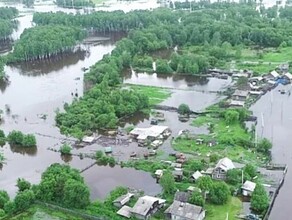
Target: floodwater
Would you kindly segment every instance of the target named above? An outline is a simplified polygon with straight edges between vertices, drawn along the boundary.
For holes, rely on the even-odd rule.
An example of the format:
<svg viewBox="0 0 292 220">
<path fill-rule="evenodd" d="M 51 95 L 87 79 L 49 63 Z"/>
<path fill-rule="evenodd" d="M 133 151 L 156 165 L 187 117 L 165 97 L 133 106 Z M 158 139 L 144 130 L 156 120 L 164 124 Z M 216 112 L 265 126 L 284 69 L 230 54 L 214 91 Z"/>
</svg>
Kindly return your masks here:
<svg viewBox="0 0 292 220">
<path fill-rule="evenodd" d="M 291 196 L 292 174 L 291 170 L 292 164 L 292 147 L 290 147 L 292 130 L 292 113 L 291 109 L 292 103 L 292 97 L 288 93 L 284 94 L 280 94 L 279 89 L 284 89 L 287 91 L 291 91 L 291 85 L 284 86 L 280 85 L 272 91 L 264 95 L 251 109 L 258 118 L 257 133 L 259 137 L 265 137 L 271 140 L 273 144 L 272 153 L 272 159 L 274 163 L 288 164 L 288 170 L 283 187 L 281 189 L 276 200 L 269 219 L 271 220 L 290 219 L 288 216 L 292 216 L 291 203 Z"/>
</svg>

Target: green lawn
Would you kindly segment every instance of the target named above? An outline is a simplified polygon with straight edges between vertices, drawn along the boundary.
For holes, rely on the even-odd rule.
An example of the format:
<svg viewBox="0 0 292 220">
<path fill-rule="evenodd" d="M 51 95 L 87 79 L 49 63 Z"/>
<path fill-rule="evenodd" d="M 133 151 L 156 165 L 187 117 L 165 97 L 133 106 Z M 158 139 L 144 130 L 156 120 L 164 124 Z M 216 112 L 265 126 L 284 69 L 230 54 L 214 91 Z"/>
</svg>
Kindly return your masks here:
<svg viewBox="0 0 292 220">
<path fill-rule="evenodd" d="M 131 88 L 142 93 L 143 94 L 147 95 L 149 99 L 150 105 L 153 105 L 158 104 L 163 101 L 170 97 L 171 96 L 171 92 L 167 89 L 151 86 L 134 85 L 130 85 Z"/>
<path fill-rule="evenodd" d="M 57 210 L 49 209 L 45 207 L 38 205 L 34 205 L 26 211 L 22 213 L 12 217 L 7 218 L 3 218 L 3 219 L 16 220 L 80 220 L 83 218 L 79 218 Z"/>
<path fill-rule="evenodd" d="M 262 59 L 260 60 L 267 62 L 283 62 L 292 61 L 292 47 L 285 47 L 287 48 L 275 49 L 271 49 L 269 52 L 265 53 L 264 54 Z"/>
<path fill-rule="evenodd" d="M 207 212 L 206 211 L 206 216 L 205 220 L 226 220 L 227 214 L 228 212 L 228 220 L 236 220 L 238 219 L 236 216 L 238 213 L 239 215 L 242 208 L 242 203 L 239 198 L 235 197 L 231 197 L 227 204 L 223 205 L 216 205 L 206 204 L 206 208 Z"/>
</svg>

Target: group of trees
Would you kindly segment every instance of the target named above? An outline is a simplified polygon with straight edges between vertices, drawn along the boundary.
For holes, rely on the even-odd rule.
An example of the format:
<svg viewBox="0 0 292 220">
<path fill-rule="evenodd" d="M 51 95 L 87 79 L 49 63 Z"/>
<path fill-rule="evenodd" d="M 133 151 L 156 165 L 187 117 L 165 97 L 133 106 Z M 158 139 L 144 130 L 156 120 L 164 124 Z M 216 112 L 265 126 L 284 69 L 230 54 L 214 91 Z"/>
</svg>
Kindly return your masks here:
<svg viewBox="0 0 292 220">
<path fill-rule="evenodd" d="M 56 0 L 56 2 L 54 2 L 58 5 L 57 6 L 68 8 L 78 8 L 89 7 L 93 7 L 95 6 L 93 2 L 90 0 Z"/>
<path fill-rule="evenodd" d="M 56 203 L 65 207 L 74 208 L 84 208 L 91 203 L 89 198 L 90 194 L 88 186 L 84 183 L 84 179 L 80 174 L 78 170 L 70 168 L 68 165 L 52 164 L 42 175 L 41 181 L 39 185 L 35 186 L 35 192 L 36 198 L 42 201 L 47 202 L 51 202 Z"/>
<path fill-rule="evenodd" d="M 32 134 L 28 134 L 26 135 L 21 132 L 22 131 L 16 131 L 14 130 L 10 132 L 7 137 L 7 141 L 12 145 L 16 145 L 26 147 L 35 147 L 36 145 L 36 139 L 34 135 Z"/>
<path fill-rule="evenodd" d="M 21 34 L 20 39 L 16 43 L 13 52 L 9 55 L 8 60 L 9 62 L 18 61 L 25 61 L 49 58 L 54 55 L 72 50 L 77 43 L 85 37 L 85 32 L 78 28 L 56 25 L 52 26 L 51 25 L 47 26 L 38 26 L 33 28 L 27 29 Z"/>
<path fill-rule="evenodd" d="M 15 21 L 11 20 L 13 19 L 18 15 L 18 11 L 16 8 L 8 7 L 0 7 L 0 40 L 4 40 L 8 39 L 11 34 L 12 34 L 13 30 L 16 26 L 16 25 Z"/>
<path fill-rule="evenodd" d="M 148 108 L 149 104 L 148 97 L 133 90 L 125 89 L 114 89 L 109 86 L 109 78 L 106 76 L 101 84 L 96 85 L 81 98 L 75 101 L 70 105 L 65 105 L 65 113 L 58 113 L 56 116 L 56 121 L 62 133 L 69 134 L 81 139 L 85 133 L 101 128 L 102 129 L 107 129 L 116 128 L 118 121 L 118 119 L 124 116 L 130 115 L 142 109 Z"/>
<path fill-rule="evenodd" d="M 247 164 L 243 169 L 232 169 L 227 171 L 227 180 L 226 178 L 227 183 L 232 184 L 230 185 L 238 186 L 243 183 L 241 181 L 252 180 L 258 175 L 257 172 L 256 168 L 252 165 L 251 164 Z"/>
</svg>

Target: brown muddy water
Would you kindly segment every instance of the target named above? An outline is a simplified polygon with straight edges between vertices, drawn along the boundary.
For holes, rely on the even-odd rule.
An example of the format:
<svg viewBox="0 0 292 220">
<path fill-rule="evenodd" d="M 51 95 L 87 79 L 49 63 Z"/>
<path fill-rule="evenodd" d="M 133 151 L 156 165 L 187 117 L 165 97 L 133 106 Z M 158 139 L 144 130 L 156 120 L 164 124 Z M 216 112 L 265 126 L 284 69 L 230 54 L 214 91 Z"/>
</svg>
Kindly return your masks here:
<svg viewBox="0 0 292 220">
<path fill-rule="evenodd" d="M 291 91 L 291 85 L 283 86 L 281 85 L 264 95 L 256 104 L 251 107 L 251 109 L 258 118 L 257 133 L 259 137 L 265 137 L 271 140 L 273 144 L 272 153 L 272 159 L 274 163 L 287 164 L 288 168 L 284 184 L 280 191 L 276 200 L 269 219 L 272 220 L 285 220 L 292 219 L 292 218 L 288 216 L 292 216 L 291 201 L 292 189 L 291 191 L 292 179 L 292 174 L 291 170 L 292 164 L 292 149 L 291 145 L 292 127 L 292 98 L 288 93 L 284 94 L 280 94 L 279 89 L 283 89 L 287 91 Z"/>
<path fill-rule="evenodd" d="M 60 133 L 54 122 L 55 112 L 58 109 L 62 110 L 63 104 L 73 100 L 71 93 L 77 92 L 80 97 L 83 93 L 83 67 L 88 68 L 114 49 L 115 42 L 123 36 L 120 35 L 108 35 L 110 40 L 102 42 L 98 45 L 88 45 L 86 50 L 68 54 L 57 59 L 6 66 L 5 70 L 10 79 L 11 83 L 7 85 L 0 84 L 0 109 L 4 110 L 4 121 L 0 126 L 7 134 L 12 130 L 20 130 L 25 133 L 36 133 L 38 147 L 34 149 L 20 149 L 6 145 L 0 149 L 4 154 L 6 161 L 0 172 L 0 188 L 8 191 L 9 195 L 14 196 L 17 190 L 15 186 L 17 178 L 25 178 L 33 183 L 38 183 L 42 173 L 51 163 L 66 163 L 75 168 L 82 170 L 94 162 L 90 159 L 81 159 L 77 157 L 61 157 L 59 153 L 53 152 L 47 148 L 58 148 L 62 143 L 73 140 L 68 139 Z M 221 99 L 216 93 L 209 92 L 225 87 L 230 81 L 222 81 L 215 79 L 204 80 L 185 77 L 177 77 L 149 75 L 146 81 L 141 82 L 139 79 L 143 80 L 143 76 L 138 73 L 138 77 L 134 76 L 129 77 L 124 81 L 129 82 L 139 81 L 139 84 L 164 86 L 172 88 L 173 96 L 163 104 L 177 106 L 182 102 L 189 104 L 193 110 L 200 110 Z M 94 166 L 82 174 L 91 190 L 91 199 L 104 198 L 115 186 L 122 185 L 137 188 L 153 195 L 158 193 L 162 190 L 149 173 L 127 168 L 113 167 L 115 168 Z M 21 17 L 17 18 L 19 26 L 12 36 L 14 40 L 18 39 L 23 30 L 32 26 L 32 11 L 58 11 L 75 12 L 74 10 L 60 9 L 53 5 L 37 5 L 33 10 L 23 8 L 21 4 L 16 6 L 21 12 Z M 182 129 L 191 128 L 188 123 L 178 122 L 177 113 L 165 112 L 166 120 L 165 124 L 172 128 L 174 137 Z M 133 124 L 140 127 L 150 126 L 149 118 L 137 114 L 125 122 L 123 126 Z M 128 159 L 130 152 L 139 148 L 133 143 L 125 147 L 118 145 L 113 145 L 114 153 L 122 153 L 121 160 Z M 93 152 L 100 148 L 103 144 L 73 150 L 77 152 Z M 161 148 L 167 151 L 171 151 L 169 138 Z M 107 10 L 121 9 L 111 5 Z M 11 112 L 5 112 L 5 106 L 9 106 Z M 207 132 L 206 128 L 200 128 L 200 132 Z M 127 9 L 135 6 L 127 4 Z M 188 92 L 181 89 L 192 88 Z M 42 119 L 43 115 L 47 115 L 46 120 Z M 146 5 L 141 3 L 141 9 Z"/>
</svg>

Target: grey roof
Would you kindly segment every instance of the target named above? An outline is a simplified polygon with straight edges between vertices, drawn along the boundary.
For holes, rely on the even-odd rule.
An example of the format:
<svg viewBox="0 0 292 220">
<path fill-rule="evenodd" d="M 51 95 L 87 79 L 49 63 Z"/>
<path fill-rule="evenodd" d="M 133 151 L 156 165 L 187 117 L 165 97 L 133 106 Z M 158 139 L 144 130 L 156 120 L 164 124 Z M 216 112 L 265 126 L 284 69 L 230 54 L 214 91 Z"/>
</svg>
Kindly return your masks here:
<svg viewBox="0 0 292 220">
<path fill-rule="evenodd" d="M 170 207 L 165 211 L 166 214 L 170 213 L 170 214 L 184 218 L 195 220 L 199 219 L 201 212 L 202 214 L 203 209 L 202 207 L 194 205 L 187 203 L 183 203 L 178 201 L 174 201 Z"/>
<path fill-rule="evenodd" d="M 182 202 L 188 202 L 190 195 L 188 192 L 180 192 L 178 191 L 175 193 L 174 200 Z"/>
<path fill-rule="evenodd" d="M 128 206 L 124 206 L 119 210 L 117 211 L 117 215 L 118 214 L 124 217 L 130 218 L 131 216 L 131 212 L 132 208 Z"/>
<path fill-rule="evenodd" d="M 183 170 L 179 169 L 175 169 L 177 170 L 173 170 L 172 172 L 174 176 L 182 176 L 183 174 Z"/>
<path fill-rule="evenodd" d="M 196 180 L 200 178 L 202 176 L 203 176 L 200 171 L 197 171 L 192 174 L 192 178 L 194 178 Z"/>
<path fill-rule="evenodd" d="M 236 90 L 233 95 L 236 96 L 238 96 L 247 97 L 249 92 L 244 90 Z"/>
<path fill-rule="evenodd" d="M 130 193 L 128 193 L 126 194 L 121 196 L 117 198 L 112 202 L 114 203 L 121 203 L 123 205 L 127 203 L 134 194 Z"/>
<path fill-rule="evenodd" d="M 249 192 L 253 192 L 256 186 L 256 183 L 252 182 L 247 180 L 246 182 L 245 180 L 245 182 L 242 186 L 241 188 L 244 190 L 251 191 Z"/>
<path fill-rule="evenodd" d="M 220 159 L 215 168 L 219 168 L 225 171 L 227 171 L 231 169 L 234 169 L 235 167 L 233 163 L 229 158 L 225 157 L 225 158 Z"/>
<path fill-rule="evenodd" d="M 155 202 L 158 202 L 158 204 L 166 203 L 164 202 L 166 201 L 159 198 L 148 196 L 142 196 L 144 197 L 140 197 L 133 207 L 131 212 L 134 213 L 138 214 L 142 216 L 146 216 L 152 207 Z"/>
</svg>

